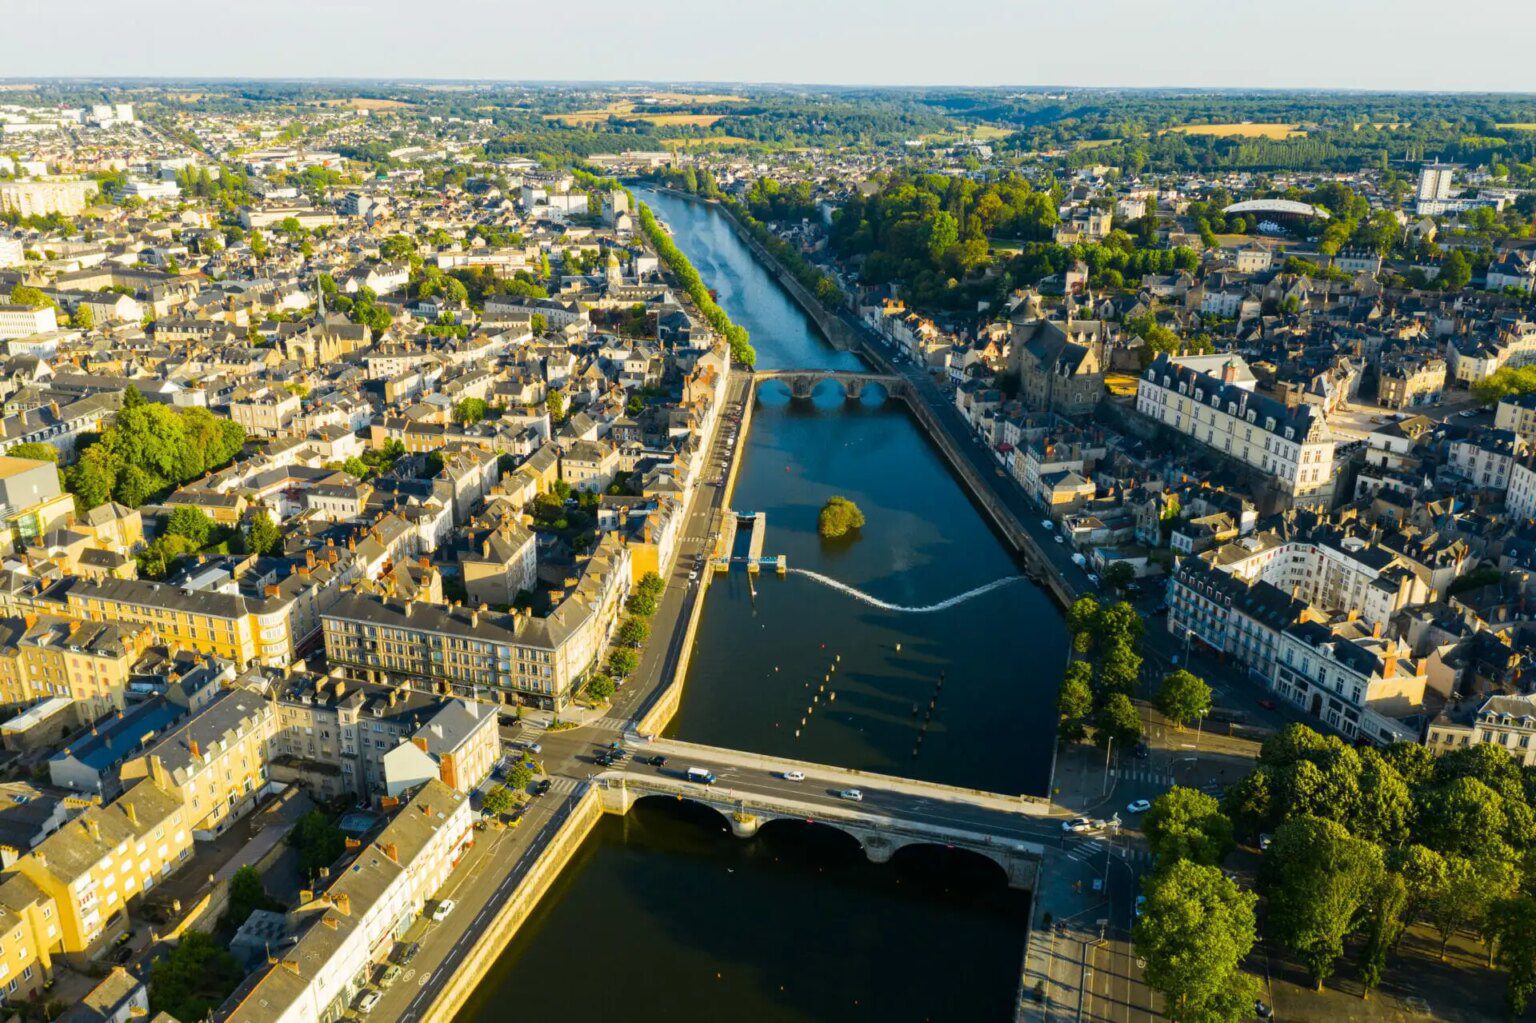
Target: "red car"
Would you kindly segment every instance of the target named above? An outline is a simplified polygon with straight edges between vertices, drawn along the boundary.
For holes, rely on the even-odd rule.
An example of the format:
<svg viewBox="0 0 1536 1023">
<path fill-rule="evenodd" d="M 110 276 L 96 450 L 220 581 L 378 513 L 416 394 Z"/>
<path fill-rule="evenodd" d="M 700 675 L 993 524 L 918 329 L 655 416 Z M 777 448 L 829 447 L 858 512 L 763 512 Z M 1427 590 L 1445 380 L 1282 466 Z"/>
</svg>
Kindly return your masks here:
<svg viewBox="0 0 1536 1023">
<path fill-rule="evenodd" d="M 1267 710 L 1273 711 L 1277 710 L 1277 703 L 1271 699 L 1265 698 L 1258 701 L 1259 706 Z"/>
</svg>

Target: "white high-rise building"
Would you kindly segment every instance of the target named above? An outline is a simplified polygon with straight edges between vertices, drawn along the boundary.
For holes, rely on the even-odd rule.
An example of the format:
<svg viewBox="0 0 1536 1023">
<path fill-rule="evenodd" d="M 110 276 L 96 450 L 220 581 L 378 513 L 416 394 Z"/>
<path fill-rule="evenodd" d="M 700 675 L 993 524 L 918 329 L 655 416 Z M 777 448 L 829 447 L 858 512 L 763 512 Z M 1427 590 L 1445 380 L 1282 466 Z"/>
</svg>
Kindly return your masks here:
<svg viewBox="0 0 1536 1023">
<path fill-rule="evenodd" d="M 1448 199 L 1452 197 L 1453 173 L 1454 165 L 1438 163 L 1424 164 L 1421 170 L 1417 199 L 1422 202 Z"/>
</svg>

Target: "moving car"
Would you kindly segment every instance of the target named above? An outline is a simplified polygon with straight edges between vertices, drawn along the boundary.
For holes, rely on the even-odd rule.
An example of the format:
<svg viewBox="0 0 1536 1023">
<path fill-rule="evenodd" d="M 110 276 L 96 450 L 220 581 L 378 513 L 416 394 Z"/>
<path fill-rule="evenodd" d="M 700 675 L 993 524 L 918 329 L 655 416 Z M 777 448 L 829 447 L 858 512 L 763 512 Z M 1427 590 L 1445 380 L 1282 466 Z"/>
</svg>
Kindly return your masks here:
<svg viewBox="0 0 1536 1023">
<path fill-rule="evenodd" d="M 1065 542 L 1063 536 L 1057 533 L 1054 537 L 1056 543 L 1060 544 Z"/>
<path fill-rule="evenodd" d="M 431 917 L 434 922 L 440 922 L 447 918 L 456 906 L 455 900 L 450 899 L 439 901 L 431 913 Z"/>
<path fill-rule="evenodd" d="M 853 788 L 843 790 L 838 793 L 839 797 L 851 801 L 858 802 L 862 802 L 864 797 L 861 790 Z"/>
<path fill-rule="evenodd" d="M 1137 799 L 1128 804 L 1127 809 L 1127 813 L 1137 814 L 1146 812 L 1150 809 L 1151 805 L 1150 801 L 1145 799 Z"/>
<path fill-rule="evenodd" d="M 1062 823 L 1062 827 L 1063 831 L 1071 833 L 1078 833 L 1087 832 L 1093 830 L 1094 824 L 1093 819 L 1086 817 L 1077 817 Z"/>
<path fill-rule="evenodd" d="M 716 780 L 716 776 L 711 772 L 705 769 L 696 767 L 689 767 L 686 773 L 686 780 L 696 783 L 706 785 L 713 785 Z"/>
<path fill-rule="evenodd" d="M 645 762 L 651 765 L 659 768 L 665 766 L 668 761 L 666 756 L 657 754 L 647 758 Z"/>
<path fill-rule="evenodd" d="M 1049 519 L 1041 519 L 1041 526 L 1045 529 L 1050 530 L 1054 530 L 1054 522 Z"/>
<path fill-rule="evenodd" d="M 804 772 L 797 770 L 789 770 L 781 773 L 780 777 L 784 780 L 788 781 L 799 782 L 804 780 L 805 776 Z"/>
</svg>

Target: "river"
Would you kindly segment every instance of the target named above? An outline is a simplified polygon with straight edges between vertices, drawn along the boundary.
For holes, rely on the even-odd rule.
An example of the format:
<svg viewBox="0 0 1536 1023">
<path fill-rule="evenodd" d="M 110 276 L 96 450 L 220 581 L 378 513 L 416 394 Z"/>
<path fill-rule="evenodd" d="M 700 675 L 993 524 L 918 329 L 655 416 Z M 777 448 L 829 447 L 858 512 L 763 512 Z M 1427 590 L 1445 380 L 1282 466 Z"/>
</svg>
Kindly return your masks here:
<svg viewBox="0 0 1536 1023">
<path fill-rule="evenodd" d="M 1047 594 L 1020 576 L 1011 557 L 902 404 L 874 395 L 848 403 L 834 384 L 823 384 L 811 401 L 791 401 L 783 384 L 762 385 L 732 503 L 739 510 L 767 513 L 766 554 L 787 554 L 789 576 L 729 574 L 709 589 L 681 706 L 667 733 L 688 740 L 1004 792 L 1044 794 L 1049 783 L 1055 721 L 1050 709 L 1065 661 L 1067 641 L 1061 614 Z M 832 349 L 713 208 L 655 192 L 643 194 L 719 296 L 720 303 L 751 335 L 763 368 L 864 368 L 857 356 Z M 816 529 L 820 507 L 832 495 L 846 496 L 861 508 L 867 523 L 855 540 L 823 541 Z M 990 587 L 940 610 L 920 613 L 892 608 L 929 608 Z"/>
<path fill-rule="evenodd" d="M 901 405 L 874 397 L 850 403 L 826 389 L 802 403 L 772 384 L 764 388 L 748 438 L 734 505 L 768 514 L 766 553 L 784 553 L 795 572 L 786 577 L 731 575 L 710 588 L 681 710 L 670 732 L 681 738 L 1010 792 L 1044 792 L 1049 777 L 1055 687 L 1066 655 L 1060 612 L 1026 581 Z M 648 798 L 623 818 L 605 818 L 460 1014 L 463 1023 L 490 1023 L 510 1016 L 578 1020 L 599 1014 L 648 1023 L 898 1021 L 1011 1020 L 1028 910 L 1027 895 L 1005 889 L 995 867 L 935 848 L 903 850 L 889 865 L 869 864 L 853 840 L 828 828 L 776 822 L 748 841 L 733 838 L 713 810 Z M 831 349 L 713 208 L 641 190 L 733 318 L 750 330 L 762 367 L 862 368 L 858 357 Z M 819 506 L 833 493 L 854 499 L 868 519 L 859 539 L 824 544 L 815 531 Z"/>
</svg>

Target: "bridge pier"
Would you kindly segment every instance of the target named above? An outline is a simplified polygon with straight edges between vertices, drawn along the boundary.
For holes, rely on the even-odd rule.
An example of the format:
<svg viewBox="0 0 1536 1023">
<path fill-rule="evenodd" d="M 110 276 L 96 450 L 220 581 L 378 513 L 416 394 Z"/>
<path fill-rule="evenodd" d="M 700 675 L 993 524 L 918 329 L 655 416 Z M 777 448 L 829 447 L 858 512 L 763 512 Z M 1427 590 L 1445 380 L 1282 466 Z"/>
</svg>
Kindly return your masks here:
<svg viewBox="0 0 1536 1023">
<path fill-rule="evenodd" d="M 729 815 L 729 824 L 732 832 L 736 837 L 745 839 L 754 837 L 765 821 L 757 815 L 738 810 Z"/>
<path fill-rule="evenodd" d="M 896 847 L 889 839 L 877 834 L 863 836 L 858 836 L 862 847 L 869 861 L 876 864 L 884 864 L 889 862 L 896 851 Z"/>
</svg>

